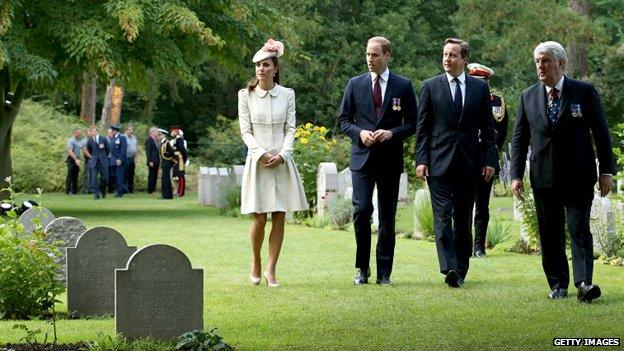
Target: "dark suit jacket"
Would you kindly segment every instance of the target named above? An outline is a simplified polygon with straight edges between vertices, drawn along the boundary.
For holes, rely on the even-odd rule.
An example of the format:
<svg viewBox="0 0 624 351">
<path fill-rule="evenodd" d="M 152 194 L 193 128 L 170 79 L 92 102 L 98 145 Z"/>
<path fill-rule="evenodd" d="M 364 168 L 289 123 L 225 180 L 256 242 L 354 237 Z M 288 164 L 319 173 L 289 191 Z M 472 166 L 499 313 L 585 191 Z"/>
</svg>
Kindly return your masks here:
<svg viewBox="0 0 624 351">
<path fill-rule="evenodd" d="M 110 152 L 110 161 L 111 165 L 115 165 L 116 160 L 121 160 L 122 164 L 126 163 L 126 159 L 127 141 L 125 135 L 119 133 L 110 140 L 110 146 L 109 144 Z"/>
<path fill-rule="evenodd" d="M 158 141 L 150 137 L 147 137 L 145 141 L 146 163 L 149 167 L 149 162 L 153 163 L 155 167 L 159 167 L 158 166 L 160 162 L 159 149 Z"/>
<path fill-rule="evenodd" d="M 561 102 L 557 121 L 554 125 L 546 115 L 546 88 L 542 83 L 538 83 L 523 91 L 520 96 L 511 148 L 511 179 L 519 179 L 523 178 L 527 153 L 527 146 L 531 145 L 530 166 L 530 180 L 533 188 L 550 188 L 556 186 L 569 187 L 586 186 L 593 187 L 597 180 L 597 174 L 594 150 L 592 146 L 592 136 L 597 151 L 600 174 L 615 174 L 615 165 L 611 147 L 611 141 L 598 94 L 592 84 L 564 77 Z M 572 113 L 572 106 L 580 110 L 580 115 L 575 117 Z"/>
<path fill-rule="evenodd" d="M 87 142 L 87 149 L 91 157 L 89 161 L 89 166 L 95 167 L 99 163 L 102 167 L 107 168 L 109 164 L 108 160 L 109 154 L 109 144 L 107 138 L 99 135 L 99 142 L 96 142 L 93 138 L 89 138 Z"/>
<path fill-rule="evenodd" d="M 370 72 L 350 79 L 344 93 L 338 122 L 340 130 L 352 139 L 351 156 L 350 170 L 360 170 L 365 165 L 371 154 L 380 155 L 378 159 L 382 159 L 384 168 L 389 172 L 401 173 L 403 169 L 403 140 L 415 133 L 417 105 L 412 84 L 410 80 L 390 72 L 382 105 L 382 116 L 378 118 L 375 112 L 372 89 L 372 82 Z M 389 130 L 394 134 L 391 139 L 382 143 L 376 143 L 369 148 L 362 143 L 360 137 L 360 131 L 365 130 L 374 131 L 379 129 Z M 400 110 L 393 110 L 393 99 L 399 99 Z"/>
<path fill-rule="evenodd" d="M 491 98 L 488 85 L 482 80 L 466 75 L 466 86 L 464 106 L 460 116 L 454 109 L 453 102 L 446 73 L 424 81 L 419 102 L 420 103 L 417 126 L 416 159 L 416 165 L 427 165 L 430 176 L 441 176 L 445 174 L 452 162 L 460 162 L 470 174 L 479 174 L 481 167 L 486 166 L 497 167 L 498 161 L 495 143 L 495 131 L 490 102 Z"/>
</svg>

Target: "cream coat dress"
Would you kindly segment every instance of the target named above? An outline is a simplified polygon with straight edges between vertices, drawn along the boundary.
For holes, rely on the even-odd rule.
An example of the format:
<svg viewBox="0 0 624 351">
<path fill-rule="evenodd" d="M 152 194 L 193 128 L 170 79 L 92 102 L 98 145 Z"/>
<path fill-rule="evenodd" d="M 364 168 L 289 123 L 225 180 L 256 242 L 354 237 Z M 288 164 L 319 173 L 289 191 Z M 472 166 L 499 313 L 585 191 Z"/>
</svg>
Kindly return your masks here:
<svg viewBox="0 0 624 351">
<path fill-rule="evenodd" d="M 242 137 L 248 149 L 248 153 L 243 174 L 241 196 L 241 214 L 258 213 L 287 212 L 306 210 L 308 206 L 300 176 L 292 157 L 295 129 L 295 92 L 291 89 L 276 84 L 272 90 L 266 91 L 257 86 L 251 93 L 246 89 L 239 90 L 238 101 L 239 120 Z M 267 152 L 281 155 L 285 162 L 272 169 L 263 166 L 259 160 L 261 156 Z"/>
</svg>

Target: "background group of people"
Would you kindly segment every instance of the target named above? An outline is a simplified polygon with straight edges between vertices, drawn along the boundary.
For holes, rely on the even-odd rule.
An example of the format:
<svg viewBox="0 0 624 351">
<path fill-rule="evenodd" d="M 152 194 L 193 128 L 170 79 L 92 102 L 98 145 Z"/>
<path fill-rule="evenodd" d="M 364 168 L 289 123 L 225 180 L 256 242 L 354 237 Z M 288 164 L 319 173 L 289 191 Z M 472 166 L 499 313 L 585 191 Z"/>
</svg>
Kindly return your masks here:
<svg viewBox="0 0 624 351">
<path fill-rule="evenodd" d="M 489 80 L 494 71 L 483 65 L 469 63 L 470 47 L 467 42 L 454 38 L 447 39 L 442 46 L 442 74 L 424 81 L 417 102 L 411 80 L 388 71 L 392 43 L 384 37 L 374 37 L 368 40 L 365 56 L 369 72 L 350 79 L 345 89 L 338 119 L 338 126 L 352 141 L 350 165 L 353 188 L 353 216 L 356 244 L 354 285 L 366 285 L 370 276 L 371 225 L 373 190 L 377 187 L 379 222 L 376 255 L 376 284 L 390 287 L 395 245 L 395 222 L 400 174 L 404 166 L 403 141 L 416 135 L 416 174 L 428 183 L 433 208 L 435 237 L 440 270 L 448 287 L 459 288 L 465 284 L 471 256 L 485 257 L 485 235 L 489 218 L 489 197 L 494 176 L 500 167 L 498 153 L 505 140 L 508 119 L 504 99 L 490 93 Z M 523 199 L 523 180 L 529 146 L 532 152 L 528 160 L 539 229 L 543 267 L 550 289 L 548 299 L 558 299 L 567 296 L 569 271 L 565 247 L 565 224 L 570 232 L 574 281 L 579 302 L 589 302 L 601 296 L 600 288 L 592 282 L 593 248 L 589 217 L 595 184 L 598 179 L 601 196 L 610 193 L 615 166 L 608 129 L 597 92 L 591 84 L 565 77 L 566 52 L 558 42 L 543 42 L 535 48 L 533 57 L 539 82 L 521 93 L 511 145 L 512 190 L 517 198 Z M 254 285 L 261 282 L 261 251 L 268 212 L 273 219 L 269 243 L 269 257 L 264 276 L 268 286 L 280 286 L 274 274 L 284 235 L 284 212 L 307 209 L 299 175 L 291 155 L 295 126 L 295 95 L 293 90 L 279 85 L 279 58 L 284 52 L 283 44 L 271 39 L 254 55 L 255 77 L 238 95 L 239 119 L 242 137 L 249 150 L 243 176 L 241 213 L 252 213 L 251 239 L 252 253 L 250 280 Z M 472 241 L 473 208 L 476 208 L 474 222 L 476 237 Z M 596 148 L 599 177 L 592 143 Z"/>
<path fill-rule="evenodd" d="M 79 128 L 75 128 L 66 144 L 67 157 L 66 162 L 67 166 L 66 189 L 66 194 L 79 194 L 78 181 L 81 166 L 83 169 L 83 181 L 82 194 L 92 193 L 96 199 L 105 198 L 107 193 L 114 193 L 116 197 L 121 197 L 125 194 L 134 192 L 136 159 L 138 148 L 133 126 L 127 125 L 124 133 L 120 133 L 121 125 L 115 124 L 108 128 L 106 137 L 100 136 L 95 125 L 88 128 L 86 138 L 81 138 L 82 132 Z M 186 184 L 185 179 L 185 169 L 188 163 L 187 148 L 181 128 L 177 127 L 171 127 L 172 140 L 167 140 L 167 130 L 151 127 L 145 142 L 145 149 L 148 171 L 148 194 L 155 193 L 159 169 L 162 169 L 162 199 L 173 199 L 173 192 L 172 179 L 176 182 L 176 192 L 178 196 L 184 196 Z M 84 157 L 84 163 L 81 159 L 81 153 Z"/>
</svg>

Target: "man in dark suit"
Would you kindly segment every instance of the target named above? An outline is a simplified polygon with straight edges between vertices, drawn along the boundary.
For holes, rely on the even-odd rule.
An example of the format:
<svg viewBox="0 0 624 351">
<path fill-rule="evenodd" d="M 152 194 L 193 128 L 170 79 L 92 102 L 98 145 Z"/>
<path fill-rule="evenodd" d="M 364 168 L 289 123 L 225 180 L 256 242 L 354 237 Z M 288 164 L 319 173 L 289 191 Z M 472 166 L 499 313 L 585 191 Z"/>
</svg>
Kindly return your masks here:
<svg viewBox="0 0 624 351">
<path fill-rule="evenodd" d="M 610 193 L 615 166 L 610 137 L 598 94 L 591 84 L 563 76 L 566 60 L 565 49 L 558 43 L 550 41 L 539 44 L 533 51 L 539 82 L 522 92 L 519 101 L 511 148 L 511 168 L 512 188 L 516 197 L 523 199 L 523 179 L 528 146 L 531 146 L 530 165 L 530 179 L 537 214 L 543 267 L 551 291 L 548 296 L 551 300 L 566 297 L 569 283 L 569 268 L 565 249 L 566 243 L 564 226 L 567 221 L 571 247 L 574 283 L 578 290 L 577 299 L 583 302 L 598 298 L 601 294 L 600 288 L 592 283 L 593 267 L 593 243 L 589 225 L 590 213 L 594 192 L 594 186 L 598 178 L 592 139 L 596 149 L 600 173 L 599 182 L 601 197 Z"/>
<path fill-rule="evenodd" d="M 426 180 L 429 186 L 434 216 L 434 225 L 440 270 L 445 276 L 445 282 L 452 287 L 460 287 L 464 282 L 469 266 L 469 261 L 472 251 L 471 225 L 473 204 L 478 178 L 482 177 L 488 182 L 494 174 L 497 161 L 495 143 L 495 136 L 490 101 L 491 97 L 487 83 L 465 74 L 464 70 L 469 56 L 469 44 L 459 39 L 447 39 L 444 43 L 442 63 L 445 73 L 423 82 L 418 116 L 416 154 L 417 176 Z"/>
<path fill-rule="evenodd" d="M 92 188 L 95 199 L 99 199 L 106 196 L 109 173 L 109 144 L 106 138 L 97 134 L 97 127 L 94 125 L 89 128 L 87 145 L 85 149 L 85 155 L 89 157 L 89 166 L 91 169 L 91 174 Z M 100 179 L 98 183 L 98 173 L 100 177 Z"/>
<path fill-rule="evenodd" d="M 160 164 L 160 154 L 158 138 L 158 128 L 152 126 L 149 131 L 149 136 L 146 138 L 145 143 L 146 160 L 148 168 L 148 193 L 153 194 L 156 189 L 157 180 L 158 176 L 158 171 Z"/>
<path fill-rule="evenodd" d="M 474 229 L 475 233 L 474 237 L 473 252 L 474 256 L 478 258 L 482 258 L 486 256 L 486 236 L 490 217 L 489 206 L 494 177 L 487 182 L 481 176 L 477 184 L 474 205 Z M 499 153 L 502 149 L 506 139 L 509 119 L 504 98 L 491 93 L 490 101 L 492 109 L 492 115 L 496 132 L 496 146 Z M 484 65 L 476 63 L 471 63 L 467 65 L 469 75 L 483 80 L 489 84 L 491 78 L 494 74 L 494 70 Z M 498 161 L 495 168 L 495 174 L 500 173 L 500 166 Z"/>
<path fill-rule="evenodd" d="M 373 212 L 372 197 L 375 185 L 377 185 L 379 221 L 376 255 L 377 267 L 377 283 L 383 285 L 392 285 L 391 278 L 395 241 L 395 222 L 400 174 L 403 170 L 403 140 L 414 134 L 417 106 L 412 81 L 388 71 L 388 61 L 390 57 L 391 43 L 384 37 L 374 37 L 368 40 L 366 55 L 369 72 L 349 80 L 342 99 L 341 110 L 338 123 L 341 131 L 348 135 L 352 140 L 350 168 L 352 172 L 354 218 L 354 225 L 356 240 L 356 274 L 354 284 L 359 285 L 368 283 L 371 242 L 371 216 Z"/>
<path fill-rule="evenodd" d="M 115 181 L 115 197 L 122 197 L 125 191 L 125 172 L 127 165 L 126 155 L 127 151 L 127 140 L 125 136 L 120 133 L 121 125 L 116 124 L 111 126 L 112 134 L 109 147 L 110 149 L 110 159 L 111 171 L 114 175 Z"/>
</svg>

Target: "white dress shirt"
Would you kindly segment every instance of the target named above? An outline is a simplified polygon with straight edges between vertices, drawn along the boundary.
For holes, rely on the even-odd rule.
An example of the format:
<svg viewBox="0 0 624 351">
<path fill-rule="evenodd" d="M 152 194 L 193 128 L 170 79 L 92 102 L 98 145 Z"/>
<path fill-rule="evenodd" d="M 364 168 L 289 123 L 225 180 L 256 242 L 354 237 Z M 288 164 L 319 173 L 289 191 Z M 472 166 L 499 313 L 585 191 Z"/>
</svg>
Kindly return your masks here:
<svg viewBox="0 0 624 351">
<path fill-rule="evenodd" d="M 558 82 L 556 84 L 554 88 L 556 88 L 558 91 L 558 96 L 560 100 L 562 96 L 562 91 L 564 79 L 564 78 L 563 74 L 562 76 Z M 553 88 L 545 85 L 546 86 L 546 90 L 547 96 Z"/>
<path fill-rule="evenodd" d="M 462 95 L 462 106 L 464 106 L 465 100 L 466 85 L 465 83 L 466 79 L 465 72 L 461 72 L 463 73 L 461 75 L 457 77 L 460 83 L 460 88 Z M 448 73 L 446 73 L 449 86 L 451 94 L 453 101 L 455 100 L 455 84 L 454 77 Z"/>
</svg>

